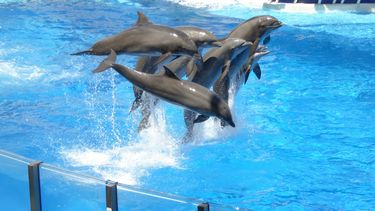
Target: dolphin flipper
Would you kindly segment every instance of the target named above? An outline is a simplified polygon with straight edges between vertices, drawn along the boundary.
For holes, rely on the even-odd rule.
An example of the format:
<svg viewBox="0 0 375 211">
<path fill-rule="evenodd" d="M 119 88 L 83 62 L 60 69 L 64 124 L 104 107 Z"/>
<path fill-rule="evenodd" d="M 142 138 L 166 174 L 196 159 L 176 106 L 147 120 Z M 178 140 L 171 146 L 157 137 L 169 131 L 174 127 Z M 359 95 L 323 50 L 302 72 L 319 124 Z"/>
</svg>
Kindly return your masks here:
<svg viewBox="0 0 375 211">
<path fill-rule="evenodd" d="M 258 79 L 261 79 L 261 70 L 259 64 L 257 63 L 253 69 L 253 71 Z"/>
<path fill-rule="evenodd" d="M 204 115 L 200 115 L 193 121 L 194 125 L 196 123 L 200 123 L 205 121 L 209 119 L 209 116 Z"/>
<path fill-rule="evenodd" d="M 245 72 L 245 78 L 244 83 L 245 85 L 247 81 L 251 71 L 251 66 L 249 66 L 247 70 Z"/>
<path fill-rule="evenodd" d="M 114 50 L 111 49 L 111 51 L 110 55 L 99 64 L 99 66 L 92 72 L 97 73 L 102 72 L 112 67 L 112 66 L 115 62 L 116 60 L 116 56 L 117 56 Z"/>
<path fill-rule="evenodd" d="M 271 39 L 270 35 L 268 36 L 265 38 L 264 37 L 263 44 L 265 45 L 269 43 Z"/>
</svg>

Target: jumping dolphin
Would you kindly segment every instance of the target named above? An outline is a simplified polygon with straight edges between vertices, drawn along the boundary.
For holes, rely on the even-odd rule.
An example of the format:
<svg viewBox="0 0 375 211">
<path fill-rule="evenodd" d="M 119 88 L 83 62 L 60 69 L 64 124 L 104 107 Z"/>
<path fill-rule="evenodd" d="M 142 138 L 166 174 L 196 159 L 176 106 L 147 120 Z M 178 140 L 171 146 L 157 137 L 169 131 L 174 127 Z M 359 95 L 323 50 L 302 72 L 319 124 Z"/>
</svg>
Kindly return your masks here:
<svg viewBox="0 0 375 211">
<path fill-rule="evenodd" d="M 266 15 L 262 15 L 264 16 L 256 16 L 252 18 L 251 18 L 237 26 L 234 30 L 231 31 L 227 37 L 228 38 L 239 38 L 254 43 L 256 46 L 253 47 L 258 47 L 259 42 L 269 42 L 270 37 L 269 36 L 272 31 L 282 26 L 282 22 L 279 21 L 279 20 L 272 16 Z"/>
<path fill-rule="evenodd" d="M 250 49 L 251 43 L 245 41 L 241 39 L 229 39 L 231 38 L 225 40 L 225 41 L 221 47 L 210 50 L 204 57 L 203 62 L 203 66 L 191 79 L 192 82 L 199 84 L 207 88 L 211 88 L 214 82 L 218 80 L 218 79 L 222 73 L 228 71 L 231 65 L 231 61 L 239 55 L 239 54 L 247 49 Z M 191 137 L 194 125 L 194 121 L 198 122 L 196 118 L 195 119 L 196 114 L 189 110 L 184 110 L 184 120 L 187 128 L 187 132 L 184 139 Z M 200 123 L 208 119 L 208 117 L 200 116 L 199 121 Z"/>
<path fill-rule="evenodd" d="M 138 22 L 132 27 L 115 35 L 103 39 L 95 43 L 90 49 L 80 52 L 71 55 L 81 55 L 85 54 L 96 55 L 108 55 L 111 49 L 118 53 L 152 56 L 160 56 L 158 61 L 155 63 L 159 64 L 172 55 L 187 55 L 195 58 L 199 60 L 201 58 L 197 50 L 195 43 L 184 33 L 178 30 L 166 26 L 158 25 L 151 23 L 144 14 L 138 12 Z"/>
<path fill-rule="evenodd" d="M 222 72 L 229 68 L 232 60 L 238 55 L 245 50 L 251 46 L 251 43 L 245 41 L 241 39 L 226 39 L 224 43 L 221 47 L 212 49 L 205 54 L 203 61 L 203 66 L 191 79 L 191 81 L 199 84 L 208 88 L 210 88 L 213 84 L 220 76 Z"/>
<path fill-rule="evenodd" d="M 215 35 L 208 31 L 197 27 L 189 26 L 181 26 L 175 28 L 187 34 L 190 39 L 194 41 L 194 42 L 198 48 L 198 52 L 201 52 L 204 47 L 213 46 L 220 46 L 223 44 L 218 41 Z M 130 112 L 132 112 L 141 106 L 141 112 L 143 117 L 139 126 L 137 131 L 139 131 L 148 126 L 149 118 L 151 114 L 151 110 L 150 109 L 152 106 L 157 104 L 158 100 L 148 96 L 144 96 L 145 99 L 143 101 L 142 98 L 143 90 L 133 85 L 134 91 L 135 99 L 132 105 Z M 187 76 L 194 75 L 198 70 L 198 66 L 194 62 L 189 56 L 179 56 L 166 65 L 166 67 L 176 74 L 180 79 L 186 74 Z M 137 64 L 136 70 L 147 73 L 155 73 L 158 68 L 153 65 L 157 60 L 156 57 L 142 57 L 138 59 Z"/>
<path fill-rule="evenodd" d="M 189 26 L 181 26 L 175 28 L 181 31 L 188 35 L 189 38 L 195 43 L 198 48 L 199 53 L 203 47 L 210 46 L 220 46 L 221 44 L 217 39 L 215 35 L 208 31 L 197 27 Z M 197 67 L 191 57 L 187 56 L 179 56 L 166 65 L 172 71 L 180 78 L 186 73 L 188 75 L 193 74 L 197 71 Z M 137 60 L 136 70 L 142 72 L 153 74 L 158 70 L 158 66 L 154 64 L 158 61 L 157 57 L 152 57 L 147 56 L 141 57 Z M 132 105 L 130 112 L 132 112 L 137 109 L 142 102 L 141 98 L 143 91 L 135 86 L 133 87 L 135 99 Z M 148 19 L 144 14 L 140 14 L 138 18 L 139 23 L 141 18 L 143 23 L 146 21 L 150 23 Z"/>
<path fill-rule="evenodd" d="M 169 102 L 186 108 L 193 111 L 201 114 L 201 116 L 215 116 L 225 121 L 234 128 L 236 124 L 233 122 L 231 112 L 227 104 L 223 99 L 213 92 L 198 84 L 188 81 L 182 81 L 172 72 L 167 67 L 163 73 L 158 75 L 142 73 L 137 71 L 133 71 L 126 67 L 115 63 L 116 57 L 115 51 L 111 50 L 110 55 L 100 64 L 98 68 L 103 69 L 113 68 L 132 83 L 145 91 Z M 196 120 L 199 121 L 199 116 Z"/>
<path fill-rule="evenodd" d="M 255 53 L 260 43 L 267 44 L 270 40 L 270 33 L 283 25 L 279 20 L 272 16 L 266 15 L 261 16 L 256 16 L 247 20 L 239 25 L 233 30 L 229 34 L 226 38 L 239 38 L 253 43 L 253 46 L 249 56 L 251 56 Z M 255 74 L 259 80 L 260 79 L 261 71 L 259 65 L 258 68 L 253 70 Z M 250 65 L 250 57 L 247 64 Z"/>
<path fill-rule="evenodd" d="M 229 90 L 232 85 L 236 86 L 235 87 L 234 96 L 237 93 L 241 85 L 247 81 L 249 74 L 253 69 L 260 69 L 258 62 L 261 57 L 269 53 L 265 47 L 261 47 L 263 48 L 258 48 L 256 52 L 251 56 L 250 55 L 251 48 L 246 49 L 233 60 L 232 59 L 231 65 L 228 71 L 222 73 L 219 79 L 215 82 L 214 87 L 214 91 L 220 96 L 228 103 L 229 94 Z M 248 59 L 250 56 L 250 66 L 248 66 Z M 225 126 L 225 124 L 222 120 L 220 125 Z"/>
</svg>

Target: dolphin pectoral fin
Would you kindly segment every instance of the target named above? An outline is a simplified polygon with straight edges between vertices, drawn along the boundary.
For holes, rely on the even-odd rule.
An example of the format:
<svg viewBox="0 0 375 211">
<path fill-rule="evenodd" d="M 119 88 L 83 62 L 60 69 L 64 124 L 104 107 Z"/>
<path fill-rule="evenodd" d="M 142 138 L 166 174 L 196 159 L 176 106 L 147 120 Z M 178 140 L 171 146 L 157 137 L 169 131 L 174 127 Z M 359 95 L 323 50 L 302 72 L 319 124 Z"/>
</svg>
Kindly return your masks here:
<svg viewBox="0 0 375 211">
<path fill-rule="evenodd" d="M 152 22 L 150 22 L 148 18 L 144 15 L 144 13 L 138 11 L 137 13 L 138 17 L 137 21 L 135 25 L 141 25 L 148 24 L 152 24 Z"/>
<path fill-rule="evenodd" d="M 205 121 L 209 119 L 209 116 L 204 115 L 200 115 L 193 121 L 194 125 L 196 123 L 200 123 Z"/>
<path fill-rule="evenodd" d="M 247 67 L 249 68 L 245 71 L 245 78 L 244 83 L 245 85 L 247 81 L 251 71 L 251 67 Z"/>
<path fill-rule="evenodd" d="M 257 63 L 253 69 L 253 71 L 258 79 L 261 79 L 261 70 L 259 64 Z"/>
<path fill-rule="evenodd" d="M 265 38 L 264 37 L 263 44 L 265 45 L 269 43 L 271 39 L 270 35 L 268 36 Z"/>
<path fill-rule="evenodd" d="M 82 51 L 70 54 L 71 55 L 89 55 L 93 54 L 92 51 L 92 49 L 87 50 L 83 51 Z"/>
<path fill-rule="evenodd" d="M 92 71 L 95 73 L 103 72 L 104 71 L 112 67 L 112 66 L 115 62 L 116 60 L 116 56 L 117 56 L 114 50 L 111 49 L 111 52 L 109 56 L 100 63 L 98 67 L 94 70 Z"/>
<path fill-rule="evenodd" d="M 168 67 L 164 66 L 163 66 L 165 71 L 164 72 L 165 76 L 169 77 L 170 78 L 176 79 L 177 80 L 181 80 L 177 77 L 179 76 L 176 76 L 174 72 L 169 69 Z"/>
</svg>

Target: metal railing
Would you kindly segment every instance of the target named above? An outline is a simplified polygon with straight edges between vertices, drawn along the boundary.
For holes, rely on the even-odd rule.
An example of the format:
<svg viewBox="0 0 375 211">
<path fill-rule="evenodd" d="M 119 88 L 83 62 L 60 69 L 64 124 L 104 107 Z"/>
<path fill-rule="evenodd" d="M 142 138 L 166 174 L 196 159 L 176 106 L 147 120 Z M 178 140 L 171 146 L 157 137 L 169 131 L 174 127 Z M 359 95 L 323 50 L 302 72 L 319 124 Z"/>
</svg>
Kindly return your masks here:
<svg viewBox="0 0 375 211">
<path fill-rule="evenodd" d="M 236 207 L 228 206 L 212 203 L 205 202 L 201 200 L 191 198 L 183 197 L 151 190 L 147 190 L 140 188 L 112 181 L 107 181 L 90 176 L 74 172 L 41 162 L 42 161 L 35 161 L 7 151 L 0 150 L 0 157 L 12 160 L 25 165 L 25 169 L 27 167 L 28 173 L 29 195 L 30 211 L 41 211 L 42 209 L 43 200 L 41 188 L 41 184 L 44 182 L 41 178 L 41 174 L 40 169 L 46 170 L 54 173 L 60 176 L 63 176 L 75 181 L 93 181 L 93 182 L 105 185 L 105 197 L 106 211 L 119 211 L 119 203 L 122 203 L 118 199 L 118 192 L 121 191 L 154 198 L 160 200 L 164 200 L 181 204 L 187 204 L 196 207 L 196 210 L 201 211 L 209 211 L 212 206 L 218 207 L 222 210 L 249 210 Z"/>
</svg>

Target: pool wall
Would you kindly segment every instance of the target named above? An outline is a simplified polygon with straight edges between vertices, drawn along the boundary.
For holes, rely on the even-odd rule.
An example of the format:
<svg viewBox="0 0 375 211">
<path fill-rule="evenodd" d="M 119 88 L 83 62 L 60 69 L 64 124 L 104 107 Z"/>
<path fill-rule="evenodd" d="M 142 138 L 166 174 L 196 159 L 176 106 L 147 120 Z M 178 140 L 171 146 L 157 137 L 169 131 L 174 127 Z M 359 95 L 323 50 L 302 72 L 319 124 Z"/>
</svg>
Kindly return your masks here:
<svg viewBox="0 0 375 211">
<path fill-rule="evenodd" d="M 342 11 L 349 11 L 369 13 L 375 13 L 375 0 L 275 0 L 273 1 L 263 3 L 263 8 L 267 9 L 271 9 L 284 11 L 289 12 L 319 12 Z"/>
<path fill-rule="evenodd" d="M 49 210 L 102 210 L 106 207 L 106 211 L 129 210 L 193 210 L 204 211 L 215 210 L 219 211 L 242 210 L 248 210 L 212 203 L 207 203 L 201 200 L 148 190 L 111 181 L 106 181 L 91 176 L 80 174 L 63 169 L 38 161 L 27 158 L 0 149 L 0 195 L 5 198 L 2 202 L 2 210 L 30 210 L 34 211 Z"/>
</svg>

